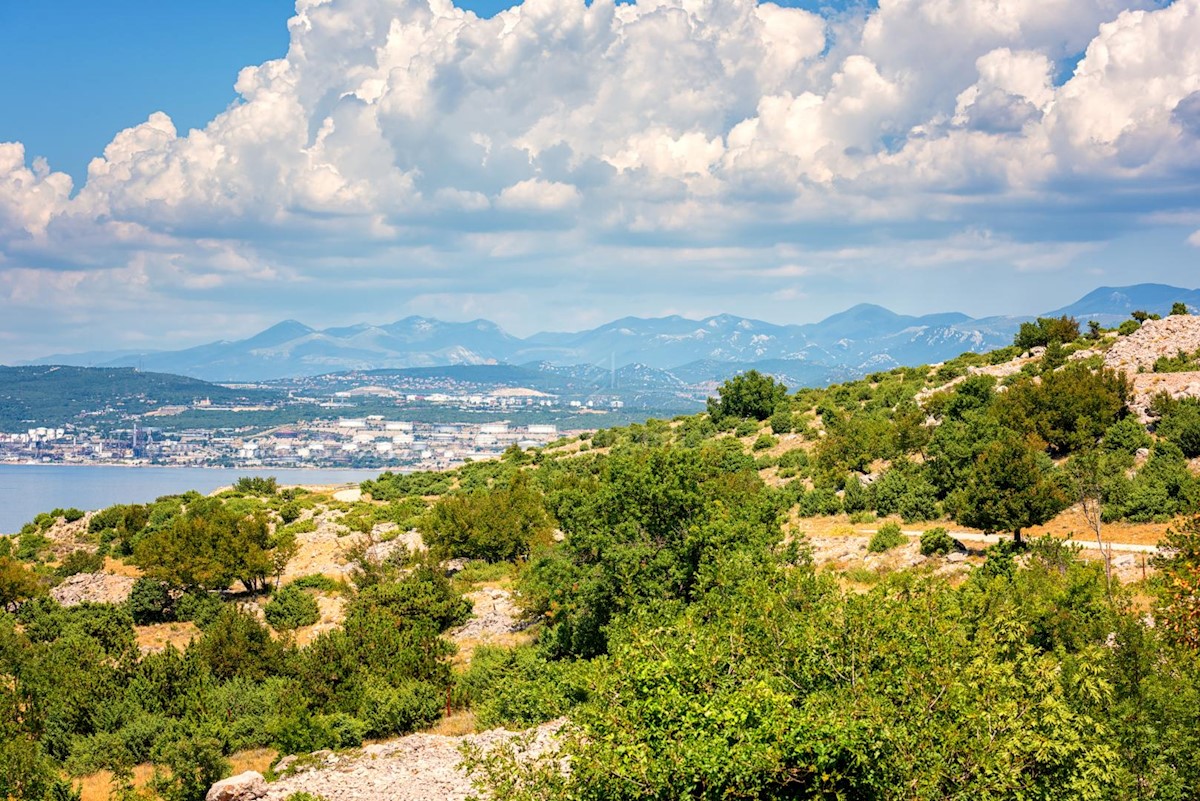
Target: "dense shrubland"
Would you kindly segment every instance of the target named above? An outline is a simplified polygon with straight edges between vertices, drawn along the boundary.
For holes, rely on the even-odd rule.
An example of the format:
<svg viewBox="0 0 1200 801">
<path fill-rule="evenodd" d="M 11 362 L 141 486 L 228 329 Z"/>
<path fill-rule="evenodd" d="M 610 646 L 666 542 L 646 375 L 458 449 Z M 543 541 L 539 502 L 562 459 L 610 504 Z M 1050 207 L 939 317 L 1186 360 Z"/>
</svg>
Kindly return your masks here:
<svg viewBox="0 0 1200 801">
<path fill-rule="evenodd" d="M 1102 344 L 1102 331 L 1039 320 L 1005 352 L 966 355 L 935 368 L 898 368 L 851 383 L 790 394 L 768 377 L 752 374 L 727 383 L 706 414 L 612 429 L 444 473 L 386 474 L 363 484 L 368 500 L 338 509 L 343 529 L 368 535 L 346 554 L 357 561 L 348 584 L 313 575 L 279 586 L 299 534 L 313 527 L 313 496 L 252 481 L 213 499 L 192 494 L 103 510 L 86 525 L 95 550 L 140 566 L 143 573 L 126 605 L 85 604 L 66 609 L 43 597 L 60 572 L 47 534 L 55 519 L 35 521 L 0 556 L 0 797 L 69 798 L 67 778 L 107 768 L 127 794 L 131 768 L 148 761 L 160 767 L 151 790 L 168 799 L 196 799 L 237 750 L 266 745 L 283 753 L 345 747 L 426 727 L 450 709 L 470 709 L 478 726 L 525 727 L 567 715 L 562 751 L 529 764 L 512 749 L 467 756 L 477 780 L 498 799 L 851 798 L 894 799 L 982 798 L 1184 799 L 1200 793 L 1200 522 L 1200 483 L 1186 461 L 1200 451 L 1200 405 L 1160 398 L 1149 430 L 1129 413 L 1127 380 L 1071 353 Z M 894 519 L 929 522 L 919 550 L 934 559 L 959 547 L 947 530 L 953 523 L 1019 535 L 1086 497 L 1108 521 L 1174 520 L 1157 576 L 1136 587 L 1109 586 L 1103 567 L 1051 539 L 995 546 L 966 580 L 950 581 L 925 568 L 889 574 L 863 590 L 816 566 L 788 520 L 836 513 L 879 523 L 869 550 L 884 553 L 907 541 Z M 476 648 L 469 664 L 452 670 L 453 645 L 442 635 L 470 615 L 460 590 L 498 577 L 511 582 L 535 627 L 527 645 Z M 200 631 L 186 649 L 139 654 L 134 626 L 187 619 Z M 316 591 L 345 596 L 344 623 L 298 648 L 289 632 L 314 621 Z M 420 531 L 431 553 L 365 558 L 383 523 Z M 1000 377 L 978 372 L 1044 345 L 1045 354 Z M 272 593 L 261 623 L 245 603 L 255 593 Z M 474 561 L 451 581 L 438 563 L 450 557 Z"/>
</svg>

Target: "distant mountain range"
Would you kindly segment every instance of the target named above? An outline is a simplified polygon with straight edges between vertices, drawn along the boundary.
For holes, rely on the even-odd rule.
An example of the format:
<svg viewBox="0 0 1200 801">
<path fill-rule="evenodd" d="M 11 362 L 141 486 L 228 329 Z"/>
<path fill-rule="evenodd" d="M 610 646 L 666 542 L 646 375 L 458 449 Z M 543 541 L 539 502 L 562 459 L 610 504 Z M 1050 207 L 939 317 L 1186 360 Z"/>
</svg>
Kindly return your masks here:
<svg viewBox="0 0 1200 801">
<path fill-rule="evenodd" d="M 693 321 L 679 316 L 646 319 L 629 317 L 581 332 L 542 332 L 526 338 L 513 337 L 488 320 L 454 323 L 413 316 L 382 326 L 363 324 L 318 330 L 296 321 L 285 321 L 244 340 L 215 342 L 178 351 L 100 352 L 52 355 L 28 364 L 122 367 L 177 374 L 213 381 L 259 381 L 339 372 L 461 365 L 524 364 L 543 372 L 551 366 L 632 367 L 661 374 L 653 382 L 698 385 L 753 367 L 772 374 L 792 386 L 823 384 L 901 365 L 939 362 L 967 351 L 985 351 L 1009 344 L 1021 322 L 1031 317 L 994 317 L 974 319 L 959 313 L 941 313 L 916 317 L 897 314 L 879 305 L 862 304 L 813 324 L 778 325 L 726 314 Z M 1165 314 L 1176 301 L 1200 310 L 1200 291 L 1155 284 L 1099 288 L 1070 305 L 1037 316 L 1073 316 L 1113 326 L 1137 309 Z"/>
</svg>

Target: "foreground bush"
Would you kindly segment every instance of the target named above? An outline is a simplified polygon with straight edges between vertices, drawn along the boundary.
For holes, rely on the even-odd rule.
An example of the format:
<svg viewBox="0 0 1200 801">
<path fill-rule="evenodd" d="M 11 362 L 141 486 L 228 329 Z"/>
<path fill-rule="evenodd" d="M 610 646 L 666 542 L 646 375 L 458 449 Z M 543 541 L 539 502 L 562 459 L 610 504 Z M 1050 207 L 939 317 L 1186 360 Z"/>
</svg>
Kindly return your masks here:
<svg viewBox="0 0 1200 801">
<path fill-rule="evenodd" d="M 882 553 L 904 544 L 906 540 L 899 525 L 894 522 L 889 522 L 882 525 L 871 538 L 867 547 L 868 552 L 875 553 Z"/>
</svg>

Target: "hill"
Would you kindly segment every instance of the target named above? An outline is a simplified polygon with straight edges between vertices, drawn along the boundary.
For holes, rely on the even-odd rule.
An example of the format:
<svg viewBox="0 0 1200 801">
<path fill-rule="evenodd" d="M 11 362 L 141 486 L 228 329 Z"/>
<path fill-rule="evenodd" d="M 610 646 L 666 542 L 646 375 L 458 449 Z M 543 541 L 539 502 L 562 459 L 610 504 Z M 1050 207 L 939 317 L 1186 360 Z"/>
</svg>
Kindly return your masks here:
<svg viewBox="0 0 1200 801">
<path fill-rule="evenodd" d="M 60 426 L 74 420 L 82 413 L 107 409 L 140 415 L 162 406 L 185 405 L 207 398 L 215 404 L 275 400 L 275 393 L 258 390 L 236 390 L 185 376 L 140 371 L 130 368 L 89 368 L 60 366 L 44 366 L 0 367 L 0 431 L 19 431 L 27 426 Z"/>
</svg>

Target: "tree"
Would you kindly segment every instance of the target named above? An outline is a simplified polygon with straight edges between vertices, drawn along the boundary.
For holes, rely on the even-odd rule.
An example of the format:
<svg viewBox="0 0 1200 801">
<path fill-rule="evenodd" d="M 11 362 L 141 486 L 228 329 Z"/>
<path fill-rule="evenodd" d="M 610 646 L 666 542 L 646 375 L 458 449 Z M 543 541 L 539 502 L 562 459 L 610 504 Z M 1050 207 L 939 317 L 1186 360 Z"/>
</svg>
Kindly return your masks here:
<svg viewBox="0 0 1200 801">
<path fill-rule="evenodd" d="M 1098 547 L 1104 560 L 1107 596 L 1112 600 L 1112 573 L 1111 546 L 1106 547 L 1102 537 L 1103 513 L 1114 468 L 1119 472 L 1119 462 L 1107 453 L 1094 449 L 1076 455 L 1069 463 L 1069 473 L 1074 500 L 1079 504 L 1082 514 L 1095 535 Z"/>
<path fill-rule="evenodd" d="M 28 569 L 18 560 L 9 556 L 0 556 L 0 609 L 11 610 L 18 606 L 23 602 L 39 596 L 45 593 L 45 588 L 34 573 Z"/>
<path fill-rule="evenodd" d="M 732 418 L 767 420 L 787 398 L 787 388 L 772 377 L 760 373 L 756 370 L 751 370 L 728 379 L 718 390 L 718 398 L 709 398 L 707 406 L 709 414 L 716 423 Z"/>
<path fill-rule="evenodd" d="M 1126 404 L 1130 389 L 1128 380 L 1123 373 L 1107 369 L 1095 372 L 1083 364 L 1075 363 L 1055 372 L 1042 376 L 1039 382 L 1027 377 L 1018 381 L 996 399 L 994 409 L 998 420 L 1009 429 L 1037 436 L 1059 455 L 1095 446 L 1111 425 L 1119 420 L 1127 411 Z"/>
<path fill-rule="evenodd" d="M 1023 322 L 1014 338 L 1014 345 L 1023 350 L 1028 350 L 1035 347 L 1046 346 L 1055 341 L 1061 344 L 1066 344 L 1077 340 L 1080 335 L 1079 323 L 1074 318 L 1064 315 L 1058 318 L 1039 318 L 1034 322 Z"/>
<path fill-rule="evenodd" d="M 952 496 L 951 504 L 959 523 L 993 533 L 999 531 L 1013 532 L 1015 543 L 1022 544 L 1022 530 L 1046 522 L 1066 506 L 1067 497 L 1053 475 L 1053 465 L 1045 455 L 1016 433 L 1009 431 L 983 449 L 967 476 L 966 484 Z"/>
<path fill-rule="evenodd" d="M 550 543 L 553 525 L 545 509 L 541 494 L 523 472 L 517 472 L 509 487 L 441 497 L 420 527 L 423 538 L 430 548 L 450 556 L 482 559 L 492 562 L 527 558 L 536 546 Z"/>
<path fill-rule="evenodd" d="M 312 596 L 294 585 L 290 585 L 278 591 L 264 609 L 264 615 L 269 625 L 277 631 L 291 631 L 303 626 L 312 625 L 320 619 L 319 603 Z"/>
<path fill-rule="evenodd" d="M 1155 616 L 1174 639 L 1194 649 L 1200 649 L 1200 516 L 1191 518 L 1180 530 L 1168 529 L 1166 537 L 1160 544 L 1159 554 L 1154 557 L 1154 566 L 1159 569 L 1162 578 L 1160 595 Z"/>
<path fill-rule="evenodd" d="M 1172 306 L 1170 313 L 1171 316 L 1180 315 L 1189 315 L 1190 313 L 1189 309 L 1186 303 L 1180 302 L 1175 302 Z"/>
<path fill-rule="evenodd" d="M 135 549 L 135 561 L 149 577 L 188 589 L 223 590 L 239 579 L 247 591 L 254 593 L 262 589 L 268 577 L 282 572 L 274 557 L 291 554 L 286 536 L 277 539 L 271 536 L 269 520 L 262 511 L 240 516 L 216 499 L 206 498 L 193 502 L 167 526 L 142 537 Z"/>
</svg>

